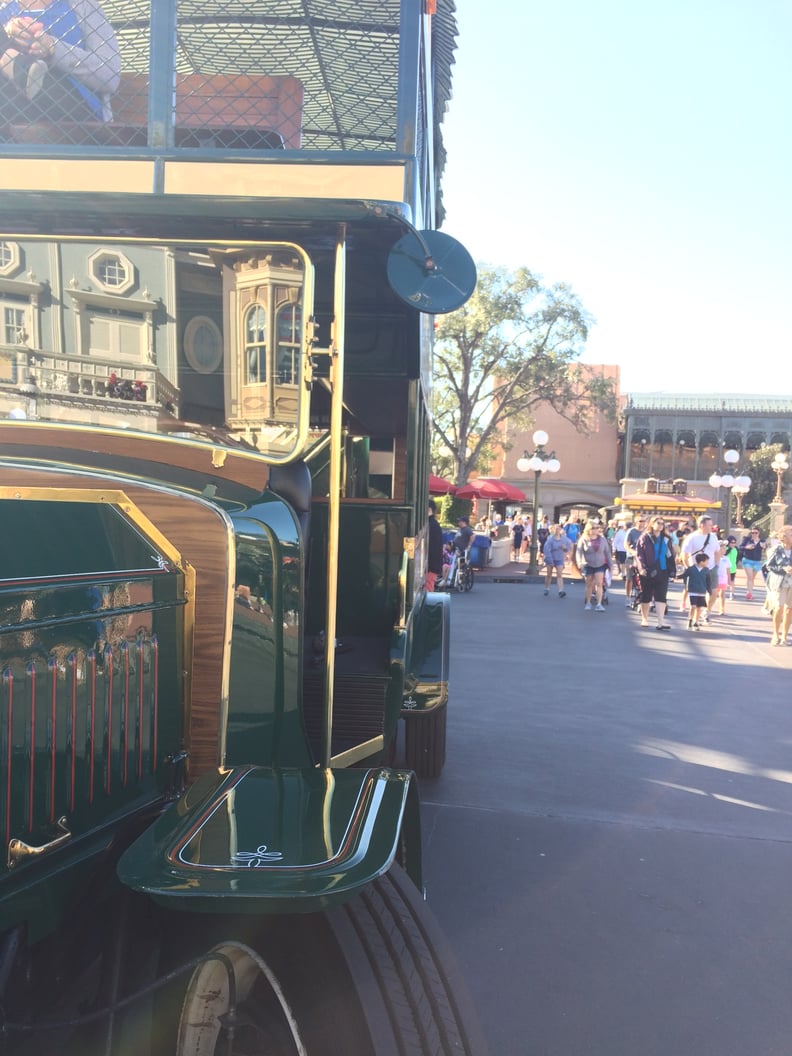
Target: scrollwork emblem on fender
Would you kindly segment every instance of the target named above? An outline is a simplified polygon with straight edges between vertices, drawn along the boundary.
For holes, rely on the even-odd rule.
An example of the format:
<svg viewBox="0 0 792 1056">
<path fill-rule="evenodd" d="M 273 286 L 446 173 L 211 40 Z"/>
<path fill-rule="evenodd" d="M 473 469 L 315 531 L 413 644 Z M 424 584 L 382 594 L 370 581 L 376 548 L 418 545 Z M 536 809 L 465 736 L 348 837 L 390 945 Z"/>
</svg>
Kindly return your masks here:
<svg viewBox="0 0 792 1056">
<path fill-rule="evenodd" d="M 403 700 L 403 707 L 407 709 L 414 709 L 418 707 L 418 703 L 411 694 L 409 697 Z"/>
<path fill-rule="evenodd" d="M 260 845 L 255 852 L 238 851 L 231 856 L 233 864 L 246 866 L 249 868 L 263 867 L 273 862 L 282 860 L 283 856 L 281 852 L 268 850 L 266 845 Z"/>
</svg>

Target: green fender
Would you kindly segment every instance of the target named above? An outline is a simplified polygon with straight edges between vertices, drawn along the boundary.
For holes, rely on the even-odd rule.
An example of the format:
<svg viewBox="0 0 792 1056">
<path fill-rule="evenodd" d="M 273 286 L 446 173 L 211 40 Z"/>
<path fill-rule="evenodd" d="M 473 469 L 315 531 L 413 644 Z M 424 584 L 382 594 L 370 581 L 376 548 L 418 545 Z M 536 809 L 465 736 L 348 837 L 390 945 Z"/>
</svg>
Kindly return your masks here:
<svg viewBox="0 0 792 1056">
<path fill-rule="evenodd" d="M 420 888 L 420 833 L 416 782 L 412 772 L 386 768 L 327 770 L 317 768 L 283 769 L 243 766 L 204 775 L 123 853 L 117 868 L 121 882 L 171 909 L 216 913 L 276 913 L 316 911 L 346 901 L 359 889 L 387 871 L 397 857 Z"/>
<path fill-rule="evenodd" d="M 414 615 L 411 624 L 402 714 L 406 715 L 434 710 L 447 703 L 450 660 L 450 596 L 444 593 L 424 592 L 422 605 Z"/>
</svg>

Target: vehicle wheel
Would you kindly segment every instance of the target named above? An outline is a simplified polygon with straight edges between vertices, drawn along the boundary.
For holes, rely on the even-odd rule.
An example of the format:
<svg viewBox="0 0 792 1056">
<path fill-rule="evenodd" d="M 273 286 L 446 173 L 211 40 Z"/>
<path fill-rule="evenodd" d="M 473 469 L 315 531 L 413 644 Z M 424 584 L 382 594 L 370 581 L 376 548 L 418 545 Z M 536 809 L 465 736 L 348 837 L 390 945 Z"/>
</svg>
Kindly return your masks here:
<svg viewBox="0 0 792 1056">
<path fill-rule="evenodd" d="M 464 984 L 444 936 L 416 888 L 396 864 L 386 875 L 365 889 L 354 900 L 327 914 L 362 999 L 370 1036 L 375 1040 L 374 1056 L 393 1053 L 402 1056 L 457 1056 L 486 1056 L 486 1047 Z"/>
<path fill-rule="evenodd" d="M 439 776 L 444 766 L 446 751 L 447 706 L 443 704 L 428 713 L 411 713 L 405 717 L 405 761 L 408 768 L 413 770 L 421 778 L 435 778 Z"/>
<path fill-rule="evenodd" d="M 329 1053 L 360 1056 L 479 1056 L 486 1051 L 460 977 L 438 928 L 415 887 L 397 865 L 343 906 L 324 913 L 250 920 L 226 919 L 226 937 L 212 947 L 219 957 L 201 963 L 182 987 L 177 1043 L 166 1050 L 172 1056 L 325 1056 Z M 192 918 L 192 930 L 202 927 L 202 918 Z M 229 998 L 235 987 L 236 1008 Z M 226 1028 L 233 1024 L 232 1038 Z"/>
</svg>

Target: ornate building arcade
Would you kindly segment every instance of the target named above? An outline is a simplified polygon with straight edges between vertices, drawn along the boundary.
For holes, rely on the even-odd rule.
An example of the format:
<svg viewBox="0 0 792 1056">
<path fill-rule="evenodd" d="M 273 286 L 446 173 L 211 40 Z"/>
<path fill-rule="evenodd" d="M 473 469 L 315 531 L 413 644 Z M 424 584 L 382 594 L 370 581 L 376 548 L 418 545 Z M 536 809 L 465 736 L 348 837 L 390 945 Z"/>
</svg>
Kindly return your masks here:
<svg viewBox="0 0 792 1056">
<path fill-rule="evenodd" d="M 622 478 L 650 478 L 707 482 L 710 475 L 722 469 L 722 451 L 732 448 L 745 458 L 765 444 L 779 443 L 789 452 L 792 435 L 792 398 L 767 396 L 631 394 L 623 407 L 624 435 Z"/>
</svg>

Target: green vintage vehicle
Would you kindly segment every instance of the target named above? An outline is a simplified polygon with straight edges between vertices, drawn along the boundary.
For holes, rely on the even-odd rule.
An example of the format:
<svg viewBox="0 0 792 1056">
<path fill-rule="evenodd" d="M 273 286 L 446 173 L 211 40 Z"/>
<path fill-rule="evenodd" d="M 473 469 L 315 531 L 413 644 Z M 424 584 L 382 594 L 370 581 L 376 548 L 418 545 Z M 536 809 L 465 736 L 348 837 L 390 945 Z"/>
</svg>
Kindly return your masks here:
<svg viewBox="0 0 792 1056">
<path fill-rule="evenodd" d="M 0 872 L 0 1010 L 5 1051 L 26 1054 L 383 1054 L 480 1053 L 483 1047 L 457 973 L 422 898 L 418 777 L 438 776 L 444 763 L 448 668 L 448 597 L 423 590 L 432 316 L 463 303 L 475 284 L 475 266 L 461 246 L 438 232 L 439 120 L 448 92 L 454 29 L 451 1 L 261 3 L 236 16 L 225 5 L 168 0 L 135 8 L 110 0 L 103 5 L 121 66 L 112 83 L 113 119 L 67 113 L 3 109 L 0 209 L 0 753 L 0 822 L 7 856 Z"/>
</svg>

